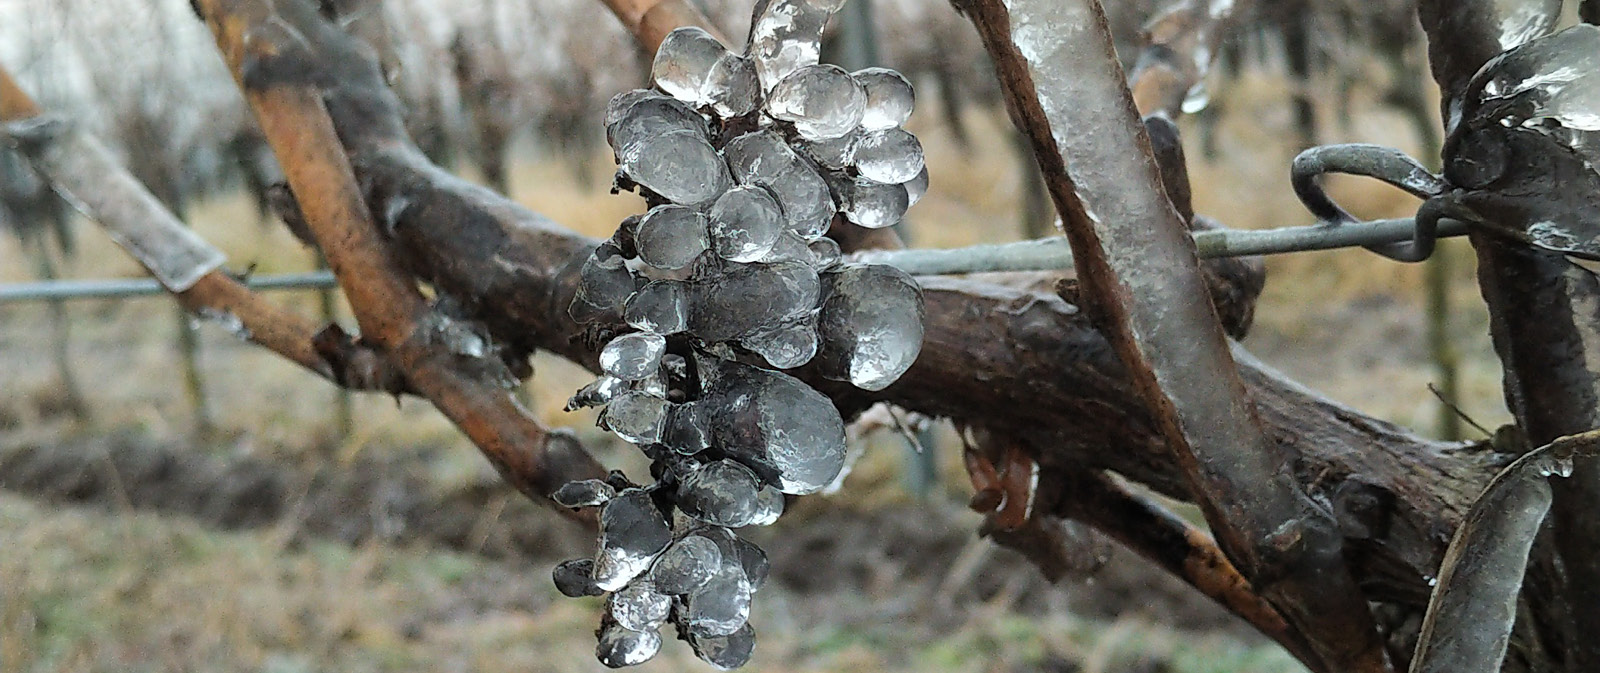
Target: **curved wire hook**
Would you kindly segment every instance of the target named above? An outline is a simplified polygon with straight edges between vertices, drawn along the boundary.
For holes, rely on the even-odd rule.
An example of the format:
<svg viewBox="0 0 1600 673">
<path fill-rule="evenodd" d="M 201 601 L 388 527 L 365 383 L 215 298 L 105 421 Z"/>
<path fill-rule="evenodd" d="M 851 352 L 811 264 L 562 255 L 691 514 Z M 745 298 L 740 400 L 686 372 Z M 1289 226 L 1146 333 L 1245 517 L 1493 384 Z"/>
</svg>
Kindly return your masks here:
<svg viewBox="0 0 1600 673">
<path fill-rule="evenodd" d="M 1297 196 L 1311 213 L 1325 225 L 1334 226 L 1359 222 L 1358 218 L 1350 214 L 1331 199 L 1323 189 L 1320 178 L 1325 174 L 1338 173 L 1370 177 L 1384 182 L 1425 200 L 1424 205 L 1450 190 L 1450 185 L 1441 177 L 1430 172 L 1414 159 L 1396 149 L 1372 144 L 1338 144 L 1311 148 L 1300 153 L 1292 162 L 1291 182 Z M 1435 246 L 1438 219 L 1446 215 L 1437 209 L 1428 210 L 1427 217 L 1419 210 L 1415 233 L 1411 241 L 1365 246 L 1370 251 L 1400 262 L 1418 262 L 1429 258 Z"/>
</svg>

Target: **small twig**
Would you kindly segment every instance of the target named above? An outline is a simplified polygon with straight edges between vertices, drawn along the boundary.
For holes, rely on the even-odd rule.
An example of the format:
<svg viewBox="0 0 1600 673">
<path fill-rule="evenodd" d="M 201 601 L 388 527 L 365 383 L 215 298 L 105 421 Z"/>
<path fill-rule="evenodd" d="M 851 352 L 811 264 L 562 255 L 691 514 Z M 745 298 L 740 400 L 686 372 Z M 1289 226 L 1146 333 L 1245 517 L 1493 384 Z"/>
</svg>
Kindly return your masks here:
<svg viewBox="0 0 1600 673">
<path fill-rule="evenodd" d="M 1450 399 L 1434 384 L 1430 382 L 1426 386 L 1439 402 L 1456 415 L 1481 433 L 1487 438 L 1492 438 L 1495 433 L 1485 428 Z"/>
<path fill-rule="evenodd" d="M 1075 473 L 1068 475 L 1052 475 L 1053 495 L 1040 496 L 1057 499 L 1052 508 L 1057 514 L 1083 522 L 1118 541 L 1140 555 L 1158 564 L 1302 658 L 1308 655 L 1306 643 L 1297 639 L 1280 614 L 1257 593 L 1206 532 L 1186 521 L 1151 499 L 1130 490 L 1103 473 Z"/>
</svg>

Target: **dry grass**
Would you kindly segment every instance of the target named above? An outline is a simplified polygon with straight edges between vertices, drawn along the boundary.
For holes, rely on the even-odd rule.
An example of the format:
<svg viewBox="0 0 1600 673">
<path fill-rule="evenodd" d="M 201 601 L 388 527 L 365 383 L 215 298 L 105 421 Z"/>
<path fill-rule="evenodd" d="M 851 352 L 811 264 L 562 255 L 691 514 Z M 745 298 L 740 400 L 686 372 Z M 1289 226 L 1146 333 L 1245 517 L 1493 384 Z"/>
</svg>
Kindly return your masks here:
<svg viewBox="0 0 1600 673">
<path fill-rule="evenodd" d="M 10 495 L 0 495 L 0 539 L 27 553 L 0 555 L 0 673 L 164 671 L 592 671 L 600 669 L 590 655 L 596 601 L 561 599 L 541 576 L 548 570 L 511 567 L 468 555 L 373 545 L 354 549 L 329 542 L 287 547 L 273 534 L 216 533 L 185 521 L 134 513 L 108 515 L 67 508 L 46 509 Z M 1287 656 L 1264 645 L 1246 645 L 1228 636 L 1189 636 L 1134 618 L 1106 624 L 1062 614 L 1034 620 L 1009 615 L 1000 604 L 978 610 L 945 634 L 930 634 L 922 624 L 862 619 L 876 613 L 870 596 L 843 594 L 827 598 L 841 623 L 796 623 L 787 598 L 763 591 L 754 619 L 764 632 L 750 671 L 787 672 L 865 670 L 944 671 L 1048 670 L 1080 661 L 1085 671 L 1141 670 L 1138 662 L 1170 662 L 1174 673 L 1218 671 L 1274 673 L 1297 670 Z M 705 670 L 678 642 L 640 671 Z"/>
</svg>

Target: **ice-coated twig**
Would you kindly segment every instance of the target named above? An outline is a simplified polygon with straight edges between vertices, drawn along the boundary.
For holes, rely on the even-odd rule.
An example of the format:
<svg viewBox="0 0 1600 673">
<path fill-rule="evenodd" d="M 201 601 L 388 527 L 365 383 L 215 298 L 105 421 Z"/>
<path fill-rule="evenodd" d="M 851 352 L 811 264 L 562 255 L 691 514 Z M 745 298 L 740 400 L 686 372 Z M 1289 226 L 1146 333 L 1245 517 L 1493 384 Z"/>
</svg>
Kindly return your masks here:
<svg viewBox="0 0 1600 673">
<path fill-rule="evenodd" d="M 1264 230 L 1201 230 L 1192 234 L 1199 258 L 1205 259 L 1225 257 L 1293 253 L 1375 245 L 1411 240 L 1415 222 L 1410 217 L 1340 225 L 1325 224 Z M 891 265 L 917 276 L 997 272 L 1041 271 L 1069 269 L 1073 266 L 1072 250 L 1063 236 L 1042 239 L 944 249 L 875 250 L 856 253 L 853 258 L 860 261 Z M 1439 226 L 1438 237 L 1464 236 L 1468 230 L 1466 224 L 1453 220 L 1443 220 Z"/>
<path fill-rule="evenodd" d="M 1287 453 L 1269 436 L 1230 353 L 1184 221 L 1167 198 L 1148 137 L 1116 56 L 1104 13 L 1097 0 L 968 0 L 964 4 L 994 61 L 1011 115 L 1030 142 L 1075 254 L 1080 303 L 1110 341 L 1224 549 L 1310 647 L 1309 666 L 1318 670 L 1380 673 L 1390 669 L 1372 616 L 1343 556 L 1343 542 L 1329 512 L 1298 489 Z"/>
</svg>

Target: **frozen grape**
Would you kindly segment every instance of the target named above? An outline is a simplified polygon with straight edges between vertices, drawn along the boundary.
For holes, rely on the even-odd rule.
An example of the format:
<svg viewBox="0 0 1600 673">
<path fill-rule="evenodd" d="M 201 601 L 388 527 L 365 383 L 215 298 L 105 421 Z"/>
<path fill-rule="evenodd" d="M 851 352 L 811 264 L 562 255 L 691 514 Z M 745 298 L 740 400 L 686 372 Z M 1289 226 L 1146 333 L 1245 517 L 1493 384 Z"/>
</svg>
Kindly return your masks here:
<svg viewBox="0 0 1600 673">
<path fill-rule="evenodd" d="M 914 91 L 909 81 L 898 72 L 888 68 L 872 67 L 851 74 L 866 92 L 866 104 L 861 123 L 864 128 L 870 131 L 893 128 L 903 125 L 910 117 L 914 103 Z"/>
<path fill-rule="evenodd" d="M 622 158 L 637 154 L 639 142 L 673 132 L 684 132 L 703 138 L 707 136 L 709 127 L 705 119 L 682 102 L 644 90 L 643 94 L 625 93 L 613 99 L 613 110 L 608 110 L 608 116 L 615 111 L 616 121 L 607 123 L 607 139 L 617 157 Z"/>
<path fill-rule="evenodd" d="M 746 185 L 734 188 L 723 194 L 712 207 L 709 214 L 711 246 L 720 257 L 737 262 L 751 262 L 757 260 L 769 250 L 782 232 L 784 224 L 783 213 L 771 195 L 762 187 Z"/>
<path fill-rule="evenodd" d="M 722 158 L 701 133 L 680 130 L 642 138 L 624 152 L 622 170 L 630 179 L 671 202 L 686 205 L 695 205 L 716 197 L 730 186 L 731 180 Z"/>
<path fill-rule="evenodd" d="M 722 565 L 722 554 L 718 546 L 708 538 L 700 535 L 689 535 L 675 543 L 659 556 L 650 571 L 649 577 L 660 592 L 672 595 L 683 595 L 691 593 L 706 584 Z"/>
<path fill-rule="evenodd" d="M 653 631 L 664 624 L 668 616 L 671 605 L 670 597 L 656 591 L 654 585 L 647 581 L 635 580 L 622 589 L 613 593 L 608 602 L 611 615 L 622 628 L 637 631 Z"/>
<path fill-rule="evenodd" d="M 618 668 L 637 665 L 646 662 L 658 653 L 661 645 L 661 638 L 658 632 L 650 631 L 635 631 L 611 622 L 600 629 L 596 651 L 596 658 L 604 665 L 611 668 Z"/>
<path fill-rule="evenodd" d="M 722 57 L 728 54 L 727 49 L 714 37 L 702 28 L 690 26 L 673 29 L 663 40 L 656 52 L 652 67 L 652 77 L 657 87 L 677 99 L 696 106 L 706 104 L 708 96 L 708 81 L 712 72 Z"/>
<path fill-rule="evenodd" d="M 844 422 L 831 399 L 781 370 L 813 365 L 821 375 L 875 391 L 900 378 L 921 351 L 921 290 L 897 269 L 843 262 L 838 242 L 825 236 L 832 228 L 894 226 L 927 190 L 928 173 L 920 142 L 903 128 L 915 103 L 910 83 L 895 71 L 872 67 L 852 73 L 818 62 L 822 29 L 844 0 L 762 0 L 743 53 L 733 53 L 702 28 L 679 28 L 665 37 L 651 64 L 652 89 L 628 91 L 611 99 L 603 121 L 618 164 L 615 188 L 637 189 L 652 208 L 624 220 L 580 267 L 569 313 L 592 327 L 581 338 L 610 338 L 598 355 L 603 375 L 574 394 L 567 408 L 601 407 L 598 425 L 639 446 L 651 462 L 652 484 L 622 488 L 623 476 L 566 483 L 550 497 L 566 507 L 599 507 L 600 534 L 595 557 L 564 562 L 552 573 L 558 589 L 566 595 L 607 597 L 595 655 L 608 667 L 637 665 L 658 653 L 663 623 L 670 620 L 699 657 L 721 670 L 736 668 L 749 661 L 756 636 L 748 621 L 753 596 L 772 569 L 765 552 L 730 529 L 776 522 L 790 496 L 815 492 L 840 479 L 846 464 Z"/>
<path fill-rule="evenodd" d="M 554 583 L 558 591 L 564 595 L 570 597 L 596 596 L 604 594 L 604 590 L 597 586 L 594 580 L 593 575 L 595 564 L 592 559 L 580 558 L 562 562 L 555 567 L 552 574 Z"/>
<path fill-rule="evenodd" d="M 677 503 L 685 514 L 704 522 L 719 526 L 738 527 L 749 525 L 759 511 L 758 495 L 761 485 L 756 476 L 749 468 L 730 460 L 712 461 L 693 471 L 679 482 Z"/>
<path fill-rule="evenodd" d="M 733 634 L 722 636 L 699 636 L 691 634 L 689 638 L 690 645 L 698 657 L 720 670 L 727 671 L 742 667 L 750 660 L 755 644 L 755 633 L 750 624 L 746 624 Z"/>
<path fill-rule="evenodd" d="M 594 562 L 593 576 L 596 586 L 605 591 L 616 591 L 648 569 L 653 561 L 672 541 L 672 533 L 668 523 L 644 490 L 630 488 L 608 502 L 601 508 L 599 551 Z"/>
<path fill-rule="evenodd" d="M 709 103 L 713 111 L 723 118 L 740 117 L 755 111 L 760 104 L 762 97 L 762 90 L 755 65 L 749 58 L 729 53 L 723 55 L 712 69 L 707 82 L 709 89 Z"/>
<path fill-rule="evenodd" d="M 660 360 L 665 351 L 665 340 L 661 335 L 645 332 L 639 332 L 620 336 L 612 340 L 602 351 L 599 358 L 601 367 L 606 373 L 625 381 L 637 381 L 649 377 L 659 369 Z"/>
<path fill-rule="evenodd" d="M 627 302 L 624 313 L 625 320 L 630 326 L 656 334 L 670 335 L 686 329 L 688 310 L 687 289 L 683 283 L 669 280 L 653 281 L 639 289 Z"/>
<path fill-rule="evenodd" d="M 854 157 L 856 169 L 862 177 L 876 182 L 897 184 L 914 179 L 924 167 L 923 149 L 915 136 L 899 128 L 890 128 L 865 133 L 857 145 Z"/>
<path fill-rule="evenodd" d="M 634 237 L 635 247 L 641 261 L 659 269 L 676 270 L 687 266 L 708 249 L 707 227 L 706 218 L 694 209 L 680 205 L 666 204 L 652 208 L 639 223 Z"/>
<path fill-rule="evenodd" d="M 571 411 L 581 408 L 588 408 L 606 405 L 618 394 L 627 389 L 627 383 L 613 376 L 603 375 L 580 390 L 571 397 L 566 406 L 566 411 Z"/>
<path fill-rule="evenodd" d="M 662 397 L 635 390 L 619 395 L 605 408 L 600 420 L 602 425 L 627 441 L 639 444 L 655 443 L 667 408 L 667 401 Z"/>
<path fill-rule="evenodd" d="M 915 281 L 901 270 L 886 265 L 846 264 L 823 274 L 825 293 L 818 323 L 823 345 L 819 358 L 824 376 L 845 381 L 865 390 L 881 390 L 899 378 L 917 358 L 922 344 L 923 333 L 921 296 Z"/>
<path fill-rule="evenodd" d="M 809 140 L 837 138 L 860 126 L 866 107 L 866 92 L 859 83 L 841 68 L 831 65 L 814 65 L 801 68 L 784 77 L 770 92 L 767 102 L 768 113 L 775 119 L 792 123 L 800 136 Z"/>
<path fill-rule="evenodd" d="M 779 369 L 789 369 L 798 367 L 810 361 L 819 349 L 818 337 L 814 324 L 807 319 L 767 329 L 761 330 L 740 339 L 740 344 L 761 356 L 773 367 Z"/>
<path fill-rule="evenodd" d="M 909 195 L 905 187 L 899 184 L 886 184 L 862 178 L 844 183 L 844 189 L 848 191 L 844 213 L 851 222 L 866 228 L 873 229 L 890 227 L 900 222 L 909 206 Z"/>
<path fill-rule="evenodd" d="M 785 374 L 734 362 L 719 361 L 702 369 L 712 369 L 708 392 L 701 403 L 709 403 L 713 412 L 713 444 L 737 459 L 747 459 L 770 464 L 777 470 L 777 487 L 785 493 L 806 494 L 819 490 L 833 479 L 843 467 L 845 448 L 843 422 L 831 400 L 804 383 Z"/>
<path fill-rule="evenodd" d="M 685 602 L 686 623 L 690 633 L 705 636 L 718 636 L 731 634 L 738 631 L 748 621 L 752 594 L 752 587 L 741 566 L 725 558 L 722 564 L 706 583 L 689 594 Z"/>
</svg>

